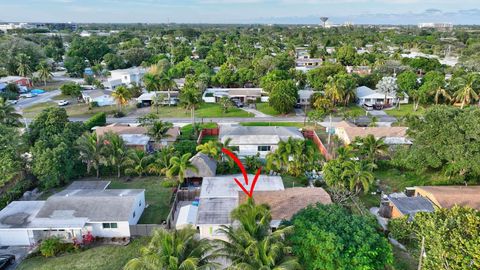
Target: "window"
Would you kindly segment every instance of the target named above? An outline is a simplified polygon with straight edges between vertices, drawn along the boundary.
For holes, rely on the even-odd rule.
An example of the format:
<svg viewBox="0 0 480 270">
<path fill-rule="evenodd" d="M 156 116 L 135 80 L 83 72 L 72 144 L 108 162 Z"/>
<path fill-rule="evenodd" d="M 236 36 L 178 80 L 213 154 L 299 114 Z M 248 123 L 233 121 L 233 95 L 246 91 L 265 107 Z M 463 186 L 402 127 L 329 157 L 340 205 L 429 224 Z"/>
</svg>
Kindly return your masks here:
<svg viewBox="0 0 480 270">
<path fill-rule="evenodd" d="M 142 201 L 139 202 L 139 207 L 143 206 L 142 205 Z"/>
<path fill-rule="evenodd" d="M 118 227 L 117 223 L 102 223 L 103 230 L 104 229 L 114 229 L 118 228 Z"/>
<path fill-rule="evenodd" d="M 258 151 L 261 152 L 270 151 L 271 147 L 272 146 L 258 146 Z"/>
<path fill-rule="evenodd" d="M 136 214 L 134 210 L 133 214 L 133 218 L 135 218 Z"/>
</svg>

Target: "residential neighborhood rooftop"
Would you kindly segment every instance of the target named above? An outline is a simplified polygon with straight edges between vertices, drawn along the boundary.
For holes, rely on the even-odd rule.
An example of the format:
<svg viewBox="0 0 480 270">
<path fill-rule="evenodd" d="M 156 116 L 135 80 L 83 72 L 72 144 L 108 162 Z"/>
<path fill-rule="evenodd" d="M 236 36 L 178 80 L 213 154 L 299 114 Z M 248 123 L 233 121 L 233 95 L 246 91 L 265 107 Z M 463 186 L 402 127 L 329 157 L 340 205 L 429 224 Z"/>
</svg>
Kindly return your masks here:
<svg viewBox="0 0 480 270">
<path fill-rule="evenodd" d="M 456 205 L 461 206 L 467 206 L 475 209 L 480 210 L 480 186 L 420 186 L 415 188 L 416 194 L 427 197 L 429 199 L 439 207 L 447 208 L 451 208 Z"/>
<path fill-rule="evenodd" d="M 402 196 L 388 196 L 388 198 L 397 208 L 403 215 L 407 215 L 412 216 L 419 212 L 432 212 L 435 210 L 433 204 L 427 199 L 423 197 L 417 196 L 412 197 Z"/>
<path fill-rule="evenodd" d="M 293 127 L 271 126 L 223 126 L 220 128 L 219 139 L 220 141 L 225 142 L 229 138 L 231 138 L 231 144 L 234 145 L 251 144 L 256 145 L 267 144 L 276 144 L 280 141 L 285 141 L 289 138 L 298 139 L 304 139 L 302 134 L 298 128 Z"/>
<path fill-rule="evenodd" d="M 207 155 L 199 152 L 194 156 L 190 159 L 191 164 L 195 166 L 196 167 L 198 171 L 195 171 L 191 169 L 187 169 L 185 173 L 185 178 L 202 177 L 212 177 L 216 175 L 217 163 L 216 161 Z"/>
<path fill-rule="evenodd" d="M 65 189 L 69 190 L 88 189 L 104 190 L 110 185 L 111 181 L 74 181 Z"/>
</svg>

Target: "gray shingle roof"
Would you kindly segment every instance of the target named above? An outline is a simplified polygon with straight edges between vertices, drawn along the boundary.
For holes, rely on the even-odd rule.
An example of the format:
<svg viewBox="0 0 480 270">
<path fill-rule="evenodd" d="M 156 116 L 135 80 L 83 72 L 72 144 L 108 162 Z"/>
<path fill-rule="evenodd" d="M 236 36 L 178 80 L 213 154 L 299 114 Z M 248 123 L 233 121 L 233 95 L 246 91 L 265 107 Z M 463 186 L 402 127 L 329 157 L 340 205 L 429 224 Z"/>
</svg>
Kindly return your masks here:
<svg viewBox="0 0 480 270">
<path fill-rule="evenodd" d="M 282 127 L 277 126 L 273 127 L 269 126 L 223 126 L 220 128 L 219 139 L 220 141 L 225 142 L 229 138 L 231 138 L 231 145 L 258 145 L 265 144 L 269 145 L 273 144 L 277 144 L 281 141 L 286 141 L 290 137 L 297 139 L 304 139 L 303 135 L 297 128 L 291 127 Z"/>
<path fill-rule="evenodd" d="M 91 221 L 128 221 L 134 207 L 135 200 L 137 195 L 144 192 L 144 190 L 136 189 L 123 190 L 119 189 L 96 190 L 93 189 L 89 190 L 65 190 L 54 195 L 47 199 L 44 205 L 38 213 L 36 218 L 57 218 L 61 219 L 78 218 L 87 218 Z"/>
<path fill-rule="evenodd" d="M 111 182 L 112 181 L 75 181 L 71 183 L 66 189 L 70 190 L 83 189 L 96 189 L 103 190 L 107 188 Z"/>
<path fill-rule="evenodd" d="M 427 199 L 423 197 L 418 196 L 412 197 L 396 197 L 388 196 L 389 200 L 393 203 L 402 214 L 407 215 L 414 215 L 418 212 L 433 212 L 434 210 L 433 204 Z"/>
</svg>

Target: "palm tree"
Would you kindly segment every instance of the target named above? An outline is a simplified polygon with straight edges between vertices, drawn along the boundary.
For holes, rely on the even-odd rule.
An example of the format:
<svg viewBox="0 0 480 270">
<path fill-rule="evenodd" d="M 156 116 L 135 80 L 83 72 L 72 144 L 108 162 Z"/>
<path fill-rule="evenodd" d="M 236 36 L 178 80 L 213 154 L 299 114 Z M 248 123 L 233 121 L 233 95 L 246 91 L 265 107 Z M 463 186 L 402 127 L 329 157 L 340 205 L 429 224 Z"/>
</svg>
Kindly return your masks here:
<svg viewBox="0 0 480 270">
<path fill-rule="evenodd" d="M 202 102 L 201 93 L 197 87 L 192 83 L 187 83 L 182 90 L 181 94 L 180 95 L 180 101 L 184 106 L 186 109 L 191 111 L 192 126 L 193 125 L 195 124 L 195 110 L 198 105 Z"/>
<path fill-rule="evenodd" d="M 128 104 L 130 99 L 132 98 L 132 94 L 128 88 L 124 86 L 119 86 L 112 94 L 112 95 L 116 102 L 118 107 L 120 112 L 124 106 Z"/>
<path fill-rule="evenodd" d="M 166 133 L 173 127 L 173 124 L 169 122 L 159 121 L 155 121 L 148 129 L 147 133 L 155 142 L 159 143 L 165 138 L 170 136 L 170 135 Z"/>
<path fill-rule="evenodd" d="M 204 154 L 209 156 L 214 159 L 217 160 L 220 158 L 221 158 L 221 146 L 217 142 L 212 140 L 205 143 L 197 146 L 196 149 L 196 151 Z"/>
<path fill-rule="evenodd" d="M 121 174 L 121 169 L 125 164 L 128 159 L 128 151 L 122 138 L 117 134 L 110 132 L 104 135 L 103 139 L 102 154 L 104 157 L 104 163 L 108 165 L 116 167 L 117 171 L 117 177 L 120 178 Z"/>
<path fill-rule="evenodd" d="M 378 123 L 378 117 L 374 116 L 373 115 L 370 119 L 370 122 L 368 126 L 371 127 L 377 127 Z"/>
<path fill-rule="evenodd" d="M 159 75 L 155 73 L 154 72 L 153 74 L 151 69 L 150 72 L 146 73 L 143 78 L 143 81 L 148 92 L 156 91 L 160 91 L 161 89 L 161 79 Z"/>
<path fill-rule="evenodd" d="M 163 103 L 165 100 L 165 95 L 157 92 L 153 98 L 152 102 L 154 107 L 156 108 L 156 113 L 158 116 L 159 112 L 159 108 Z"/>
<path fill-rule="evenodd" d="M 148 172 L 149 170 L 149 166 L 152 162 L 152 156 L 151 156 L 147 154 L 143 151 L 131 149 L 128 152 L 127 158 L 123 164 L 128 168 L 125 169 L 125 173 L 130 174 L 136 174 L 140 177 L 142 177 L 144 173 Z"/>
<path fill-rule="evenodd" d="M 149 173 L 153 173 L 156 174 L 160 176 L 162 175 L 166 175 L 167 172 L 170 166 L 170 161 L 171 157 L 175 155 L 175 149 L 172 145 L 168 147 L 162 148 L 161 150 L 156 152 L 154 157 L 154 161 L 150 164 L 148 165 L 147 170 Z"/>
<path fill-rule="evenodd" d="M 215 241 L 219 247 L 217 251 L 217 255 L 229 259 L 231 262 L 232 269 L 253 270 L 262 269 L 281 269 L 286 270 L 301 269 L 296 259 L 289 256 L 290 251 L 290 247 L 285 245 L 285 235 L 289 233 L 293 230 L 292 226 L 280 228 L 274 232 L 270 232 L 271 213 L 266 205 L 255 205 L 253 199 L 249 199 L 246 203 L 233 210 L 231 215 L 233 220 L 238 221 L 239 225 L 238 227 L 223 225 L 218 231 L 226 236 L 229 241 L 221 240 Z"/>
<path fill-rule="evenodd" d="M 375 165 L 377 161 L 379 156 L 382 156 L 388 153 L 389 146 L 384 142 L 384 138 L 377 139 L 370 133 L 367 137 L 363 138 L 356 137 L 353 144 L 355 148 L 359 150 L 360 154 L 365 156 L 367 160 L 371 163 Z"/>
<path fill-rule="evenodd" d="M 216 256 L 213 251 L 213 247 L 207 239 L 199 239 L 194 229 L 190 228 L 186 228 L 181 230 L 168 231 L 164 229 L 154 230 L 152 238 L 149 244 L 141 249 L 141 256 L 137 258 L 132 259 L 125 265 L 124 270 L 155 270 L 159 269 L 172 270 L 201 270 L 218 269 L 219 265 L 211 260 Z"/>
<path fill-rule="evenodd" d="M 453 80 L 452 85 L 457 91 L 453 94 L 458 102 L 461 102 L 461 108 L 463 109 L 465 105 L 470 104 L 474 101 L 480 99 L 479 95 L 480 93 L 480 75 L 471 73 L 466 76 L 457 78 Z"/>
<path fill-rule="evenodd" d="M 49 65 L 45 62 L 41 62 L 38 66 L 38 70 L 37 70 L 39 78 L 42 80 L 43 80 L 45 86 L 46 86 L 48 79 L 49 81 L 52 77 L 53 76 L 50 70 L 50 69 Z"/>
<path fill-rule="evenodd" d="M 30 57 L 27 55 L 23 53 L 19 53 L 16 58 L 17 64 L 17 72 L 20 76 L 29 78 L 28 77 L 32 72 L 30 66 L 29 67 L 30 61 Z"/>
<path fill-rule="evenodd" d="M 342 178 L 344 178 L 348 185 L 350 191 L 358 193 L 363 189 L 364 193 L 367 193 L 370 187 L 374 180 L 374 177 L 371 171 L 372 171 L 371 164 L 360 161 L 347 161 L 344 165 L 344 170 L 342 174 Z"/>
<path fill-rule="evenodd" d="M 190 169 L 191 170 L 195 172 L 198 172 L 198 168 L 191 163 L 190 161 L 191 155 L 192 157 L 191 153 L 187 153 L 179 157 L 175 156 L 170 158 L 170 167 L 166 173 L 167 177 L 171 178 L 176 175 L 180 183 L 183 182 L 186 171 Z"/>
<path fill-rule="evenodd" d="M 344 92 L 341 88 L 339 84 L 337 82 L 334 77 L 330 76 L 328 79 L 328 81 L 325 85 L 325 96 L 330 99 L 333 103 L 335 106 L 338 102 L 342 101 L 343 95 L 344 97 Z"/>
<path fill-rule="evenodd" d="M 19 114 L 18 114 L 12 104 L 9 104 L 6 99 L 0 97 L 0 123 L 3 124 L 7 126 L 18 127 L 22 126 L 20 119 L 23 117 Z"/>
<path fill-rule="evenodd" d="M 103 145 L 102 138 L 97 138 L 96 133 L 91 133 L 87 132 L 77 139 L 76 143 L 76 147 L 79 152 L 79 157 L 82 162 L 86 163 L 87 167 L 87 172 L 90 173 L 92 167 L 96 170 L 96 176 L 98 179 L 100 175 L 99 170 L 104 158 L 102 154 L 102 147 Z"/>
<path fill-rule="evenodd" d="M 169 107 L 171 104 L 170 102 L 171 98 L 171 94 L 170 92 L 176 85 L 175 81 L 173 80 L 173 76 L 170 75 L 169 72 L 164 72 L 160 74 L 160 89 L 166 90 L 167 92 L 168 97 L 168 101 Z"/>
</svg>

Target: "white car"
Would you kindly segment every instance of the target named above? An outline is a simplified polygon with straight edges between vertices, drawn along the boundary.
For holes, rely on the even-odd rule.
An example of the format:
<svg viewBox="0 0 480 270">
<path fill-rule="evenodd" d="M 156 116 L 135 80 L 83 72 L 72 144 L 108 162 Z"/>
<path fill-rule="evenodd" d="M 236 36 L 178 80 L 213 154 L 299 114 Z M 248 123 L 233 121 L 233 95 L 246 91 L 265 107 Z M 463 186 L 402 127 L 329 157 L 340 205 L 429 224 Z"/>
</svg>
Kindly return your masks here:
<svg viewBox="0 0 480 270">
<path fill-rule="evenodd" d="M 65 106 L 69 104 L 69 101 L 67 100 L 60 100 L 58 103 L 59 106 Z"/>
</svg>

